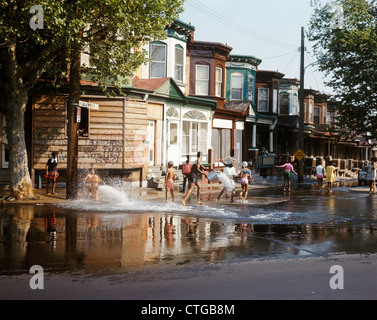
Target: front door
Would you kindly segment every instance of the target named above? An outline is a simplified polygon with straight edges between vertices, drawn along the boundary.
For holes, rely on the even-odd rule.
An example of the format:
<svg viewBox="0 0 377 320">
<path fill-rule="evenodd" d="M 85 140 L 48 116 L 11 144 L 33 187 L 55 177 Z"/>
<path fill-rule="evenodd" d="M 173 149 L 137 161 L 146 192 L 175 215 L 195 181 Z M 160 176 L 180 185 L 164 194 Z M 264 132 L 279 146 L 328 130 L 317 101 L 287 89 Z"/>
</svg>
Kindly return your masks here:
<svg viewBox="0 0 377 320">
<path fill-rule="evenodd" d="M 167 162 L 172 161 L 174 162 L 174 166 L 179 166 L 180 157 L 179 138 L 179 121 L 170 120 L 168 121 L 167 146 L 168 150 L 167 151 Z"/>
<path fill-rule="evenodd" d="M 148 121 L 147 132 L 147 137 L 149 148 L 149 166 L 153 166 L 154 165 L 155 157 L 155 121 Z"/>
</svg>

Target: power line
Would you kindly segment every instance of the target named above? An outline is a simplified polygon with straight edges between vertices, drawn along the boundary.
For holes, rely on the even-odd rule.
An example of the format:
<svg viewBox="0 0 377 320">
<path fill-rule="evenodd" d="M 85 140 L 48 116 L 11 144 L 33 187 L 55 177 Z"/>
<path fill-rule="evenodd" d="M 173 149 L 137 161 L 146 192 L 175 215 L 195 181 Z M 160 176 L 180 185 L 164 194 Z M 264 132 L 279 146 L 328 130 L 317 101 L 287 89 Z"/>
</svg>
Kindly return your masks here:
<svg viewBox="0 0 377 320">
<path fill-rule="evenodd" d="M 286 74 L 290 71 L 291 66 L 297 58 L 298 55 L 297 55 L 295 51 L 295 54 L 292 55 L 292 57 L 286 66 L 283 70 L 283 73 Z"/>
<path fill-rule="evenodd" d="M 289 52 L 285 54 L 280 55 L 266 58 L 262 58 L 263 61 L 271 59 L 273 59 L 289 55 L 295 52 L 297 52 L 297 49 L 294 50 Z"/>
<path fill-rule="evenodd" d="M 311 65 L 310 68 L 315 82 L 318 89 L 320 89 L 320 88 L 317 81 L 313 68 L 313 65 Z M 309 56 L 308 52 L 306 52 L 307 56 L 308 59 L 311 64 L 313 64 L 313 63 L 310 58 L 310 54 Z M 323 87 L 322 88 L 323 90 Z"/>
<path fill-rule="evenodd" d="M 210 8 L 193 0 L 187 0 L 187 3 L 196 9 L 205 14 L 224 25 L 236 31 L 254 39 L 270 44 L 270 45 L 282 47 L 290 49 L 294 47 L 293 45 L 266 37 L 250 30 L 241 25 L 234 22 L 230 20 L 224 16 L 216 12 Z"/>
</svg>

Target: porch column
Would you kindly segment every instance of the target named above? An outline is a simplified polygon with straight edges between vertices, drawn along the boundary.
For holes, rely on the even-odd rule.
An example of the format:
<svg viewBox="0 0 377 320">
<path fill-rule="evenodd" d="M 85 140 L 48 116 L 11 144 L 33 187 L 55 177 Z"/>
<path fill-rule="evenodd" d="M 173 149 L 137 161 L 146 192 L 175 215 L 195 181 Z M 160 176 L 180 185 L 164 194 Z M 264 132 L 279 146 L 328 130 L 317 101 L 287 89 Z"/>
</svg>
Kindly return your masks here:
<svg viewBox="0 0 377 320">
<path fill-rule="evenodd" d="M 273 153 L 273 130 L 270 130 L 269 146 L 269 152 L 272 153 Z"/>
<path fill-rule="evenodd" d="M 253 124 L 252 139 L 252 148 L 255 149 L 256 147 L 256 127 L 257 127 L 256 123 Z"/>
</svg>

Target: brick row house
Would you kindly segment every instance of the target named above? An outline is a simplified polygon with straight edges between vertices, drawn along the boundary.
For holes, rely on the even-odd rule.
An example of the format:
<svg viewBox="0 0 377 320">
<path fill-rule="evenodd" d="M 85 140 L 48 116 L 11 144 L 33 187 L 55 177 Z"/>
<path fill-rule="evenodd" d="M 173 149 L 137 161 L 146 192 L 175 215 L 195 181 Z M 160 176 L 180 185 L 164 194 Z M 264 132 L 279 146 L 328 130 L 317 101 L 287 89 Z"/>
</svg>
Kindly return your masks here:
<svg viewBox="0 0 377 320">
<path fill-rule="evenodd" d="M 258 69 L 263 60 L 247 54 L 241 55 L 232 54 L 233 48 L 226 44 L 208 41 L 196 41 L 194 37 L 195 27 L 177 19 L 173 24 L 166 28 L 166 39 L 149 43 L 143 48 L 149 55 L 149 62 L 139 67 L 128 86 L 124 88 L 125 96 L 115 92 L 115 97 L 106 97 L 96 84 L 82 79 L 82 88 L 86 93 L 79 98 L 82 102 L 79 144 L 79 170 L 84 172 L 91 166 L 107 174 L 118 176 L 131 186 L 146 186 L 150 168 L 164 166 L 172 159 L 176 167 L 185 162 L 188 154 L 194 162 L 198 151 L 204 153 L 203 162 L 213 168 L 222 167 L 221 159 L 232 155 L 239 163 L 251 159 L 256 163 L 261 150 L 266 150 L 274 161 L 295 153 L 298 148 L 299 102 L 298 95 L 300 83 L 297 79 L 284 78 L 284 74 L 276 71 Z M 52 151 L 58 151 L 60 160 L 59 169 L 64 173 L 67 156 L 67 130 L 66 125 L 67 91 L 55 96 L 37 89 L 30 97 L 26 117 L 27 144 L 30 170 L 36 186 L 41 184 L 41 173 Z M 303 151 L 309 156 L 318 156 L 362 160 L 369 158 L 372 142 L 361 138 L 351 140 L 339 134 L 331 107 L 331 97 L 308 88 L 305 92 L 305 147 Z M 1 162 L 1 168 L 7 168 L 6 136 L 2 135 Z M 0 124 L 3 128 L 7 123 L 3 112 L 7 103 L 0 99 Z M 82 54 L 82 66 L 89 62 L 88 57 Z"/>
</svg>

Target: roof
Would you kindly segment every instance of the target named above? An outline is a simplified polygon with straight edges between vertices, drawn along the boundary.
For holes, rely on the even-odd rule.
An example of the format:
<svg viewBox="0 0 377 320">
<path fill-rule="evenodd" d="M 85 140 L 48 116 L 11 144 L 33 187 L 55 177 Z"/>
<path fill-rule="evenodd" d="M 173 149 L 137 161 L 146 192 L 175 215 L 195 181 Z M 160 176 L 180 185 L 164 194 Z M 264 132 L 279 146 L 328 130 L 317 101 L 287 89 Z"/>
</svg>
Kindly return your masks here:
<svg viewBox="0 0 377 320">
<path fill-rule="evenodd" d="M 224 103 L 224 109 L 225 109 L 241 113 L 243 113 L 249 109 L 250 105 L 250 101 L 227 101 L 225 102 Z"/>
<path fill-rule="evenodd" d="M 262 60 L 253 56 L 249 55 L 241 55 L 231 54 L 229 58 L 228 57 L 228 61 L 237 62 L 246 62 L 255 65 L 259 65 L 262 61 Z"/>
<path fill-rule="evenodd" d="M 162 86 L 165 82 L 169 80 L 171 78 L 161 78 L 143 79 L 139 79 L 136 75 L 132 80 L 132 87 L 142 89 L 148 90 L 155 91 Z"/>
</svg>

